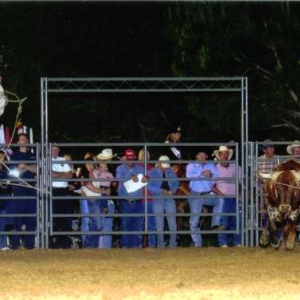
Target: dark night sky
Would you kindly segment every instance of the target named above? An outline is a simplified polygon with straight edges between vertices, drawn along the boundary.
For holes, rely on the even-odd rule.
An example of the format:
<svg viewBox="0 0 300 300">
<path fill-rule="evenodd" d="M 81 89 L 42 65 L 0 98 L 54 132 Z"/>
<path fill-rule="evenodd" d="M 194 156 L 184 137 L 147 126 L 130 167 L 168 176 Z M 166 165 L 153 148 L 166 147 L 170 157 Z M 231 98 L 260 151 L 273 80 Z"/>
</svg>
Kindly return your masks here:
<svg viewBox="0 0 300 300">
<path fill-rule="evenodd" d="M 171 77 L 175 74 L 172 68 L 172 63 L 180 61 L 181 50 L 176 34 L 173 40 L 168 30 L 169 23 L 166 9 L 166 2 L 150 1 L 118 1 L 64 1 L 35 1 L 33 2 L 0 2 L 0 53 L 2 60 L 0 71 L 3 76 L 3 85 L 5 89 L 17 93 L 19 97 L 28 97 L 23 108 L 22 118 L 29 127 L 33 127 L 38 131 L 40 127 L 40 77 Z M 187 76 L 215 76 L 221 74 L 227 76 L 244 76 L 246 69 L 250 87 L 249 94 L 251 114 L 250 119 L 254 125 L 249 127 L 254 138 L 262 140 L 269 137 L 286 136 L 286 130 L 272 129 L 271 125 L 276 121 L 271 109 L 264 109 L 260 97 L 273 108 L 272 99 L 281 85 L 283 102 L 287 96 L 284 83 L 298 85 L 286 77 L 297 78 L 297 70 L 294 66 L 299 53 L 297 40 L 298 32 L 296 20 L 293 28 L 285 25 L 290 19 L 285 17 L 285 4 L 263 5 L 245 6 L 242 11 L 245 18 L 238 18 L 235 10 L 224 10 L 230 17 L 224 22 L 224 36 L 218 18 L 214 24 L 214 17 L 209 31 L 204 23 L 193 28 L 192 34 L 197 38 L 183 49 L 188 53 L 180 71 Z M 118 101 L 107 102 L 106 112 L 101 106 L 94 108 L 98 112 L 105 111 L 105 117 L 99 113 L 100 122 L 95 118 L 97 122 L 94 127 L 100 130 L 107 130 L 108 123 L 112 132 L 119 131 L 119 123 L 113 129 L 112 114 L 115 120 L 122 118 L 126 119 L 122 126 L 124 132 L 129 133 L 127 126 L 136 126 L 149 117 L 135 132 L 123 138 L 137 141 L 150 139 L 142 128 L 151 126 L 159 129 L 158 137 L 151 135 L 151 140 L 163 140 L 168 130 L 179 125 L 189 130 L 192 140 L 204 140 L 208 138 L 231 140 L 237 138 L 238 124 L 237 117 L 230 118 L 235 120 L 236 124 L 219 125 L 207 118 L 203 127 L 200 118 L 191 119 L 191 115 L 187 108 L 187 100 L 174 95 L 151 97 L 142 96 L 144 103 L 140 101 L 139 96 L 134 96 L 129 100 L 136 104 L 129 103 L 128 96 L 118 97 Z M 273 86 L 256 74 L 247 72 L 254 67 L 250 64 L 256 61 L 276 75 L 277 70 L 272 53 L 265 43 L 264 34 L 260 34 L 261 14 L 268 18 L 275 36 L 274 40 L 279 48 L 283 45 L 289 46 L 281 49 L 281 58 L 287 53 L 293 53 L 286 58 L 285 67 L 293 66 Z M 64 103 L 63 109 L 55 110 L 51 118 L 52 123 L 59 124 L 67 117 L 79 119 L 78 126 L 92 115 L 90 111 L 83 115 L 87 105 L 83 108 L 61 99 Z M 211 60 L 206 70 L 199 68 L 199 48 L 202 42 L 211 48 Z M 10 104 L 0 122 L 12 126 L 16 107 Z M 297 7 L 290 5 L 290 17 L 297 19 Z M 243 19 L 249 25 L 248 31 L 243 31 L 243 26 L 237 26 Z M 200 104 L 194 107 L 194 115 L 203 110 Z M 207 104 L 205 109 L 214 115 L 215 105 L 209 108 Z M 281 28 L 293 33 L 289 39 Z M 119 117 L 115 114 L 126 110 L 128 114 Z M 268 124 L 260 122 L 261 118 L 268 119 Z M 242 54 L 242 57 L 235 57 L 233 53 Z M 216 119 L 226 120 L 219 114 Z M 248 32 L 256 28 L 252 36 Z M 161 124 L 157 127 L 157 120 L 161 120 Z M 227 33 L 232 39 L 226 39 Z M 222 108 L 220 104 L 219 109 L 222 114 Z M 222 17 L 222 8 L 219 12 Z M 72 111 L 76 107 L 78 111 Z"/>
<path fill-rule="evenodd" d="M 22 115 L 24 122 L 33 127 L 39 127 L 40 116 L 39 112 L 40 92 L 40 77 L 158 77 L 171 76 L 168 55 L 170 47 L 165 34 L 166 21 L 162 4 L 158 2 L 93 2 L 44 2 L 0 3 L 1 46 L 3 62 L 0 68 L 4 79 L 3 84 L 6 89 L 15 92 L 21 97 L 28 96 L 28 100 L 25 102 Z M 10 106 L 11 112 L 3 117 L 3 123 L 11 123 L 10 116 L 15 108 Z M 51 119 L 58 118 L 67 112 L 62 112 Z"/>
</svg>

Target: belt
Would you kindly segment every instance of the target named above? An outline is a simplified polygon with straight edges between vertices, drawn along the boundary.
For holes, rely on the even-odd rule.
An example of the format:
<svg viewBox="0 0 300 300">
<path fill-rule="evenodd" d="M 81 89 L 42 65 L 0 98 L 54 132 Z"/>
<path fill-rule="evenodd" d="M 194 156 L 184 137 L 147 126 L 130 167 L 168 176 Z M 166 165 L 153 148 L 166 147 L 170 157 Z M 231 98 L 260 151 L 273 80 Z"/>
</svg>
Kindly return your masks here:
<svg viewBox="0 0 300 300">
<path fill-rule="evenodd" d="M 192 191 L 192 192 L 197 194 L 204 195 L 210 194 L 211 191 L 202 192 L 198 192 Z"/>
<path fill-rule="evenodd" d="M 106 186 L 104 186 L 100 185 L 100 188 L 106 190 L 110 189 L 110 187 Z"/>
<path fill-rule="evenodd" d="M 125 199 L 127 200 L 129 204 L 133 204 L 138 201 L 141 201 L 141 199 Z"/>
<path fill-rule="evenodd" d="M 205 195 L 210 194 L 211 191 L 206 191 L 208 192 L 201 192 L 200 195 Z"/>
</svg>

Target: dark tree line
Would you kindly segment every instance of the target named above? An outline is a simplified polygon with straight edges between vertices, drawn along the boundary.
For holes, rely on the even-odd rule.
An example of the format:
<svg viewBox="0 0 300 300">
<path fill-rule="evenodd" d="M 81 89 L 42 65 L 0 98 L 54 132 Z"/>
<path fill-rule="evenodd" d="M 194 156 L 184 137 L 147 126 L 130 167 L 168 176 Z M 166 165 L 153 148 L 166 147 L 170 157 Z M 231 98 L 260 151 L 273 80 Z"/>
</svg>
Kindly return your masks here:
<svg viewBox="0 0 300 300">
<path fill-rule="evenodd" d="M 299 3 L 283 2 L 278 3 L 256 2 L 231 3 L 227 2 L 204 3 L 187 2 L 178 4 L 172 4 L 168 9 L 171 37 L 175 46 L 174 55 L 173 72 L 182 76 L 247 76 L 249 80 L 249 122 L 250 140 L 260 140 L 268 137 L 281 140 L 293 140 L 297 137 L 300 128 L 299 111 L 299 82 L 297 78 L 299 70 L 299 17 L 300 7 Z M 222 119 L 232 113 L 233 108 L 230 104 L 217 106 L 211 118 Z M 200 100 L 196 109 L 192 101 L 190 110 L 193 112 L 198 111 L 195 117 L 200 124 L 207 116 L 207 108 L 203 108 L 203 104 Z M 233 124 L 229 124 L 227 131 L 233 130 Z"/>
</svg>

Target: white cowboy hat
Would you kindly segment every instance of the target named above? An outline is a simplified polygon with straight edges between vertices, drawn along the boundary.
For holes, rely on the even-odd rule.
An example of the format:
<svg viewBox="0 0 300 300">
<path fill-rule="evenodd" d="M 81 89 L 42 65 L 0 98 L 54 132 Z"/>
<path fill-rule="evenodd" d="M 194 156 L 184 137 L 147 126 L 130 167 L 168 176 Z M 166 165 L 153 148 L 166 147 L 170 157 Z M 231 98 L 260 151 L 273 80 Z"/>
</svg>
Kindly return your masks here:
<svg viewBox="0 0 300 300">
<path fill-rule="evenodd" d="M 167 162 L 170 161 L 169 157 L 164 155 L 159 157 L 160 164 L 162 168 L 168 168 L 170 167 L 170 163 Z"/>
<path fill-rule="evenodd" d="M 114 157 L 115 156 L 117 155 L 115 153 L 114 155 L 112 149 L 106 148 L 108 149 L 103 149 L 102 152 L 97 155 L 97 159 L 100 160 L 108 160 Z"/>
<path fill-rule="evenodd" d="M 294 149 L 292 148 L 299 147 L 300 147 L 300 141 L 296 140 L 293 142 L 295 143 L 288 146 L 287 147 L 287 153 L 291 155 L 293 154 L 292 150 Z"/>
<path fill-rule="evenodd" d="M 213 153 L 218 160 L 221 160 L 219 154 L 221 152 L 227 151 L 229 153 L 228 160 L 230 160 L 233 154 L 233 149 L 231 149 L 226 146 L 220 146 L 218 150 L 214 150 L 214 152 Z"/>
</svg>

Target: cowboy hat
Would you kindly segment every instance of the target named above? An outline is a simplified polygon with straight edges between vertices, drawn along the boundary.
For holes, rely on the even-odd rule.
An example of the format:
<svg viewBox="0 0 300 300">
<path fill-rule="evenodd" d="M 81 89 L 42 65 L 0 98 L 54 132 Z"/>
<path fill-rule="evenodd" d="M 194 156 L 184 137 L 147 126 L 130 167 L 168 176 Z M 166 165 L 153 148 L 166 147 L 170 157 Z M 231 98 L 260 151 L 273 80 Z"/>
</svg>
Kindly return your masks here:
<svg viewBox="0 0 300 300">
<path fill-rule="evenodd" d="M 295 143 L 288 146 L 287 147 L 287 153 L 291 155 L 293 154 L 293 148 L 300 147 L 300 141 L 296 140 L 293 142 Z"/>
<path fill-rule="evenodd" d="M 108 160 L 114 157 L 115 156 L 117 155 L 115 153 L 114 155 L 112 149 L 106 148 L 108 149 L 103 149 L 102 152 L 97 155 L 97 159 L 100 160 Z"/>
<path fill-rule="evenodd" d="M 218 160 L 221 160 L 219 154 L 221 152 L 227 151 L 229 153 L 228 160 L 230 160 L 233 154 L 233 149 L 231 149 L 226 146 L 220 146 L 218 150 L 214 150 L 214 152 L 213 153 Z"/>
</svg>

